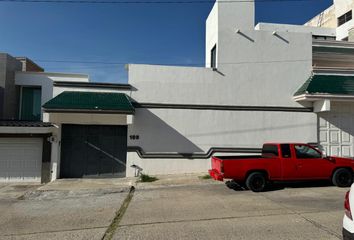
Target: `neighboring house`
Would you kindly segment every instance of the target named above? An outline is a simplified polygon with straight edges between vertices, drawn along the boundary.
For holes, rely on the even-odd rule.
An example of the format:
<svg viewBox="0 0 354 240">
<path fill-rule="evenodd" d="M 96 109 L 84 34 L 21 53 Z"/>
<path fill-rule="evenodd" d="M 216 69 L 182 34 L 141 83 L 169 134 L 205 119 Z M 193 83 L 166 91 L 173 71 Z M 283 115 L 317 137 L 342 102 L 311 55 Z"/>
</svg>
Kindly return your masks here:
<svg viewBox="0 0 354 240">
<path fill-rule="evenodd" d="M 353 29 L 354 25 L 354 21 L 352 17 L 352 12 L 354 8 L 354 0 L 333 0 L 334 4 L 324 11 L 319 14 L 309 21 L 310 22 L 305 23 L 306 26 L 323 27 L 331 28 L 336 29 L 336 40 L 348 41 L 353 41 L 354 33 Z"/>
<path fill-rule="evenodd" d="M 342 26 L 352 24 L 349 11 L 338 1 L 320 16 L 303 26 L 262 23 L 254 24 L 254 2 L 236 2 L 232 0 L 216 2 L 206 22 L 206 54 L 205 67 L 181 67 L 128 64 L 129 84 L 90 83 L 86 75 L 37 72 L 29 72 L 19 63 L 10 72 L 15 77 L 13 81 L 7 80 L 2 96 L 7 95 L 6 85 L 15 93 L 12 103 L 12 116 L 6 119 L 21 119 L 33 121 L 2 121 L 0 128 L 0 181 L 36 180 L 49 181 L 58 178 L 95 177 L 115 177 L 134 176 L 137 166 L 149 174 L 166 174 L 204 172 L 210 167 L 210 157 L 214 154 L 239 154 L 259 152 L 263 142 L 305 142 L 317 145 L 329 154 L 341 156 L 354 156 L 354 59 L 354 43 L 350 41 L 350 27 L 344 31 Z M 319 28 L 312 23 L 320 21 Z M 347 1 L 349 8 L 353 1 Z"/>
<path fill-rule="evenodd" d="M 97 137 L 109 146 L 106 150 L 121 158 L 125 161 L 127 140 L 126 131 L 126 126 L 120 126 L 114 127 L 113 125 L 127 124 L 130 118 L 107 114 L 108 109 L 104 110 L 97 109 L 101 97 L 106 95 L 105 102 L 110 109 L 116 96 L 124 98 L 130 104 L 127 96 L 119 92 L 132 89 L 128 84 L 109 84 L 89 82 L 88 76 L 80 74 L 48 73 L 28 59 L 24 58 L 14 58 L 7 54 L 2 54 L 0 66 L 4 66 L 5 75 L 0 80 L 5 83 L 3 89 L 4 97 L 2 101 L 4 107 L 0 124 L 0 181 L 11 182 L 25 181 L 46 182 L 53 180 L 58 176 L 65 177 L 65 171 L 69 172 L 67 177 L 81 177 L 85 175 L 99 175 L 124 176 L 125 170 L 118 169 L 117 164 L 113 164 L 111 160 L 107 161 L 104 156 L 100 156 L 92 144 L 100 145 L 95 142 Z M 88 106 L 92 103 L 92 109 L 86 109 L 77 113 L 68 110 L 70 114 L 66 114 L 66 109 L 63 113 L 58 109 L 54 110 L 57 95 L 65 97 L 70 93 L 74 93 L 74 104 L 78 104 L 82 96 L 86 97 L 82 105 Z M 64 139 L 68 133 L 69 142 L 71 136 L 76 140 L 75 130 L 80 128 L 81 124 L 92 124 L 86 127 L 94 132 L 87 132 L 88 139 L 93 138 L 89 150 L 84 150 L 80 144 L 87 146 L 85 142 L 80 142 L 79 146 L 71 142 L 69 144 L 61 138 L 62 132 Z M 52 111 L 46 108 L 49 113 L 42 114 L 42 105 L 53 107 Z M 70 160 L 78 161 L 79 166 L 71 165 L 65 167 Z M 56 166 L 60 158 L 62 169 L 59 176 L 59 170 Z M 83 156 L 93 157 L 87 161 L 79 158 Z M 121 141 L 123 147 L 116 146 L 117 141 Z M 110 125 L 103 128 L 97 125 Z M 78 168 L 83 171 L 78 174 Z M 80 136 L 83 136 L 83 132 L 79 132 Z M 71 105 L 64 101 L 67 106 Z M 64 131 L 70 128 L 69 132 Z"/>
</svg>

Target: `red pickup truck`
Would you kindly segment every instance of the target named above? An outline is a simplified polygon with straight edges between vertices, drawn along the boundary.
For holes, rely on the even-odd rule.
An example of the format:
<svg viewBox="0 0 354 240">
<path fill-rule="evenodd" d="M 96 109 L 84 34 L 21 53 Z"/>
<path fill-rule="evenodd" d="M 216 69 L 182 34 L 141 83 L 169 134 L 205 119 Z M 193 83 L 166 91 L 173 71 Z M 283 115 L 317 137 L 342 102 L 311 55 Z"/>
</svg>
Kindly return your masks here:
<svg viewBox="0 0 354 240">
<path fill-rule="evenodd" d="M 225 179 L 232 179 L 240 183 L 244 183 L 247 188 L 255 192 L 263 191 L 268 183 L 274 181 L 288 181 L 311 180 L 316 180 L 327 179 L 332 180 L 333 184 L 340 187 L 349 187 L 353 180 L 354 160 L 349 158 L 335 157 L 324 156 L 319 150 L 307 144 L 299 143 L 268 143 L 263 145 L 262 151 L 262 155 L 244 156 L 216 156 L 212 157 L 212 168 L 209 172 L 210 176 L 216 180 L 222 181 Z"/>
</svg>

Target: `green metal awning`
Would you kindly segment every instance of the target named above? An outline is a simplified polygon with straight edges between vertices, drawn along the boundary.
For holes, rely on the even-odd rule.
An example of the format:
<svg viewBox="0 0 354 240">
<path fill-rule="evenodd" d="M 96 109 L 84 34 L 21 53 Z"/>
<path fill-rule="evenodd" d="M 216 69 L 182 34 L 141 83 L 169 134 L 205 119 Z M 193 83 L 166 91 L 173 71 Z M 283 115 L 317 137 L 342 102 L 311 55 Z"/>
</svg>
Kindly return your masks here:
<svg viewBox="0 0 354 240">
<path fill-rule="evenodd" d="M 100 92 L 73 92 L 65 91 L 49 101 L 43 105 L 44 112 L 77 112 L 100 113 L 118 113 L 133 114 L 135 110 L 129 98 L 126 94 L 122 93 Z"/>
<path fill-rule="evenodd" d="M 313 75 L 300 87 L 294 95 L 295 96 L 306 94 L 320 94 L 341 95 L 354 95 L 354 76 L 338 75 Z"/>
</svg>

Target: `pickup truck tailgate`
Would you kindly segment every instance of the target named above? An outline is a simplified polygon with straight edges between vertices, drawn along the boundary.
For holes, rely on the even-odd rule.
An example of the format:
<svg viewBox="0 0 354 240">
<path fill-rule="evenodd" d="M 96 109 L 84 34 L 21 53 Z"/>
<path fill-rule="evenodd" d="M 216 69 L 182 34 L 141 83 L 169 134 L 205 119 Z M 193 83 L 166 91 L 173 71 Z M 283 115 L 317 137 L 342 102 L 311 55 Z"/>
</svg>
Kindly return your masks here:
<svg viewBox="0 0 354 240">
<path fill-rule="evenodd" d="M 219 181 L 223 181 L 224 177 L 223 171 L 223 160 L 216 157 L 212 157 L 211 164 L 212 168 L 209 171 L 210 176 L 214 179 Z"/>
</svg>

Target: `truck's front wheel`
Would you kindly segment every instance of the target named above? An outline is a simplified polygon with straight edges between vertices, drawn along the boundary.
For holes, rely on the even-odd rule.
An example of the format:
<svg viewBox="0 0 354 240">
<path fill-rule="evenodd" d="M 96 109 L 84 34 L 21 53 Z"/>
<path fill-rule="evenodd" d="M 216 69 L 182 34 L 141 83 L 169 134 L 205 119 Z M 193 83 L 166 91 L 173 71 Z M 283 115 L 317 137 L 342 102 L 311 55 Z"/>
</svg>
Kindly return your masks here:
<svg viewBox="0 0 354 240">
<path fill-rule="evenodd" d="M 253 172 L 248 176 L 246 180 L 246 184 L 247 188 L 253 191 L 254 192 L 260 192 L 264 190 L 266 186 L 266 178 L 264 174 L 260 172 Z"/>
</svg>

